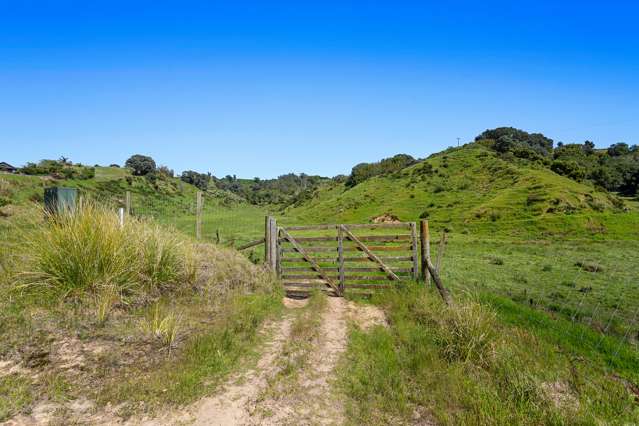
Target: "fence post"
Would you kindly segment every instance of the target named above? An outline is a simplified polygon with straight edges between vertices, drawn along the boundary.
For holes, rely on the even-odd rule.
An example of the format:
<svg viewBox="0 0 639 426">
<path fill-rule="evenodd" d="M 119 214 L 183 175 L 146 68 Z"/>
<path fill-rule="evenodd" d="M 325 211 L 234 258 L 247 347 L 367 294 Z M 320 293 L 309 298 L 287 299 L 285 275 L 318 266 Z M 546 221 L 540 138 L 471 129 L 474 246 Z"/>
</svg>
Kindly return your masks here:
<svg viewBox="0 0 639 426">
<path fill-rule="evenodd" d="M 270 240 L 271 242 L 270 230 L 271 232 L 270 223 L 270 216 L 265 216 L 265 227 L 264 250 L 264 261 L 267 266 L 271 266 L 271 253 L 270 249 L 271 247 Z"/>
<path fill-rule="evenodd" d="M 340 293 L 343 294 L 345 286 L 345 275 L 344 266 L 343 243 L 343 230 L 342 225 L 338 225 L 338 259 L 339 281 L 339 285 Z"/>
<path fill-rule="evenodd" d="M 412 262 L 413 263 L 412 270 L 412 279 L 417 281 L 419 274 L 418 268 L 419 268 L 418 250 L 418 246 L 416 226 L 415 221 L 410 223 L 411 236 L 411 240 Z"/>
<path fill-rule="evenodd" d="M 202 197 L 202 192 L 198 190 L 196 197 L 196 239 L 201 239 L 201 232 L 202 212 L 202 206 L 203 202 Z"/>
<path fill-rule="evenodd" d="M 269 255 L 267 261 L 269 267 L 272 271 L 277 272 L 278 253 L 278 232 L 276 219 L 271 216 L 267 216 L 267 233 L 268 239 L 265 243 L 268 247 L 268 251 Z"/>
<path fill-rule="evenodd" d="M 427 266 L 428 262 L 430 259 L 430 242 L 429 225 L 428 220 L 422 219 L 420 222 L 420 231 L 421 253 L 421 267 L 422 277 L 427 285 L 430 285 L 431 277 L 430 273 Z"/>
<path fill-rule="evenodd" d="M 275 225 L 276 232 L 276 236 L 275 240 L 276 246 L 276 273 L 278 278 L 281 278 L 282 274 L 282 270 L 281 272 L 282 267 L 281 263 L 282 255 L 282 248 L 280 244 L 279 245 L 280 232 L 280 228 L 276 226 Z"/>
<path fill-rule="evenodd" d="M 125 198 L 125 212 L 127 216 L 129 216 L 131 212 L 131 193 L 130 191 L 126 191 Z"/>
<path fill-rule="evenodd" d="M 124 208 L 120 207 L 118 210 L 118 212 L 119 224 L 121 228 L 124 227 Z"/>
</svg>

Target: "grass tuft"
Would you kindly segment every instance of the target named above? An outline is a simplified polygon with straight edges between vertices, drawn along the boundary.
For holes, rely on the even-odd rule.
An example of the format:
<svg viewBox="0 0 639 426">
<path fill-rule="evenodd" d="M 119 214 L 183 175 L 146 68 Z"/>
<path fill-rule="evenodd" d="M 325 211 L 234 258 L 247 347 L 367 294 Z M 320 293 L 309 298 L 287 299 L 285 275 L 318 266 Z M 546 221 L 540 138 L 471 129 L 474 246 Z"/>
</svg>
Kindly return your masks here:
<svg viewBox="0 0 639 426">
<path fill-rule="evenodd" d="M 141 295 L 158 294 L 173 287 L 187 285 L 195 281 L 195 264 L 192 245 L 188 241 L 153 224 L 130 218 L 125 226 L 121 227 L 114 211 L 91 202 L 82 202 L 75 209 L 66 211 L 57 215 L 47 214 L 47 223 L 27 235 L 27 253 L 31 254 L 30 269 L 21 275 L 21 289 L 37 290 L 54 298 L 81 297 L 87 294 L 103 296 L 101 314 L 105 315 L 110 299 L 109 295 L 102 295 L 103 289 L 113 287 L 110 291 L 126 297 Z"/>
</svg>

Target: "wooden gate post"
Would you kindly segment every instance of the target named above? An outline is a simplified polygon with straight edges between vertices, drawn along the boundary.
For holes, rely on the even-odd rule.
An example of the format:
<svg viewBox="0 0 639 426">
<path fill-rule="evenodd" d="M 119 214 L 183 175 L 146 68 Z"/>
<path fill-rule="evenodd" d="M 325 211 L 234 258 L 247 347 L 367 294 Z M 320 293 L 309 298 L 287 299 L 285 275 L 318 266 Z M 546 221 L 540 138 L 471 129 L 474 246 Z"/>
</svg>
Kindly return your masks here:
<svg viewBox="0 0 639 426">
<path fill-rule="evenodd" d="M 421 251 L 421 267 L 422 277 L 427 285 L 430 285 L 431 277 L 429 270 L 427 265 L 430 260 L 430 244 L 429 225 L 428 220 L 422 219 L 420 222 L 420 229 Z"/>
<path fill-rule="evenodd" d="M 343 242 L 343 225 L 338 225 L 338 260 L 339 282 L 339 288 L 341 293 L 343 294 L 345 287 L 345 276 L 344 265 Z"/>
<path fill-rule="evenodd" d="M 270 234 L 270 216 L 265 216 L 265 223 L 264 246 L 264 261 L 267 266 L 271 264 L 271 260 L 270 243 L 271 239 Z"/>
<path fill-rule="evenodd" d="M 271 216 L 267 216 L 265 219 L 265 263 L 272 271 L 277 272 L 278 254 L 278 232 L 276 220 Z"/>
<path fill-rule="evenodd" d="M 198 190 L 196 197 L 196 239 L 201 239 L 201 234 L 202 214 L 202 207 L 203 203 L 202 202 L 202 192 Z"/>
</svg>

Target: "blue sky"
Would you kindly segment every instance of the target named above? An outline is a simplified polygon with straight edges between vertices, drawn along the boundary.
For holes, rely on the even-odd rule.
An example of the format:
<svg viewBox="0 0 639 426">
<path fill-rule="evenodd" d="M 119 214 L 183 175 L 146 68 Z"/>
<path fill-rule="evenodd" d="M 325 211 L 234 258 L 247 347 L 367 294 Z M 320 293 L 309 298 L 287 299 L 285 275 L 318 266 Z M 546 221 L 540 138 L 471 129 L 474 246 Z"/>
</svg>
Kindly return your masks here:
<svg viewBox="0 0 639 426">
<path fill-rule="evenodd" d="M 639 7 L 635 2 L 543 1 L 360 2 L 338 1 L 319 2 L 82 1 L 0 0 L 0 160 L 17 164 L 64 155 L 81 163 L 123 163 L 131 154 L 143 153 L 178 171 L 193 169 L 223 175 L 272 177 L 292 171 L 326 175 L 348 173 L 357 162 L 372 161 L 401 152 L 422 157 L 473 137 L 487 128 L 506 125 L 542 132 L 557 141 L 578 142 L 591 138 L 599 147 L 618 142 L 639 143 Z"/>
</svg>

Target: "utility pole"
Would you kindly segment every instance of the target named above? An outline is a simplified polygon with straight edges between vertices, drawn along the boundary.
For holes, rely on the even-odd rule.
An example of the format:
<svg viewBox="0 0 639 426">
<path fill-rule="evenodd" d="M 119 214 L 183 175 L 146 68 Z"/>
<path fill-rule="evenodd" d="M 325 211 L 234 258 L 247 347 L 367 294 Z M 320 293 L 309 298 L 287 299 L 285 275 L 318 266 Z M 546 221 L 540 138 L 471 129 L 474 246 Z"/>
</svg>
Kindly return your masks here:
<svg viewBox="0 0 639 426">
<path fill-rule="evenodd" d="M 461 138 L 457 137 L 457 147 L 461 146 L 460 145 L 460 139 Z"/>
</svg>

